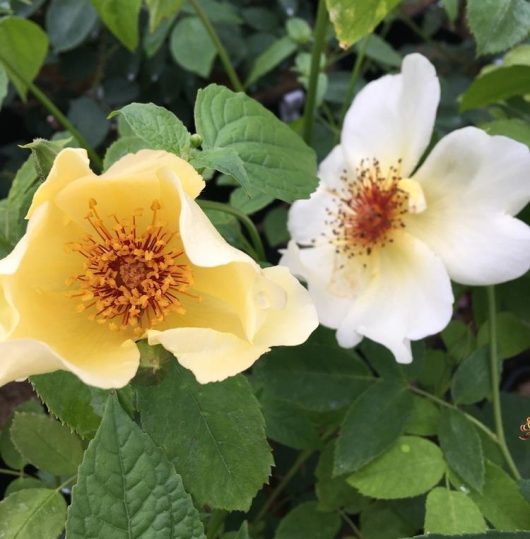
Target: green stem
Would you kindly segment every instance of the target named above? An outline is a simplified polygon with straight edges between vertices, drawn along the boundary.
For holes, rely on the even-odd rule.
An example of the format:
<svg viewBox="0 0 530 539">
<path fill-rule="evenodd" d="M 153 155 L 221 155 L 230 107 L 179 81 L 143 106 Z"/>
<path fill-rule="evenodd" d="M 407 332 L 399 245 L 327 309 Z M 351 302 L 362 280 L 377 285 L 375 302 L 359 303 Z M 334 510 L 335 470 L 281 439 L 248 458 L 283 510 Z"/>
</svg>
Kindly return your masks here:
<svg viewBox="0 0 530 539">
<path fill-rule="evenodd" d="M 352 73 L 345 96 L 345 98 L 341 108 L 339 120 L 339 125 L 343 125 L 344 118 L 355 94 L 355 90 L 361 71 L 362 66 L 365 56 L 367 45 L 369 40 L 369 36 L 363 39 L 359 47 L 358 52 Z"/>
<path fill-rule="evenodd" d="M 345 511 L 339 509 L 339 514 L 341 517 L 351 529 L 352 531 L 358 539 L 363 539 L 363 537 L 360 531 L 353 521 L 347 514 Z"/>
<path fill-rule="evenodd" d="M 499 440 L 496 434 L 480 421 L 473 416 L 460 410 L 457 406 L 450 403 L 416 387 L 410 386 L 411 391 L 428 399 L 442 406 L 459 411 L 461 413 L 470 421 L 479 428 L 489 437 L 497 444 L 499 444 Z"/>
<path fill-rule="evenodd" d="M 5 475 L 9 475 L 13 476 L 20 477 L 23 475 L 21 472 L 9 469 L 4 468 L 0 468 L 0 474 Z"/>
<path fill-rule="evenodd" d="M 300 453 L 289 470 L 288 471 L 272 492 L 258 513 L 255 520 L 259 521 L 265 517 L 276 500 L 290 481 L 296 474 L 303 465 L 315 451 L 314 449 L 306 449 Z"/>
<path fill-rule="evenodd" d="M 262 241 L 254 224 L 250 218 L 239 210 L 228 205 L 219 202 L 204 200 L 197 200 L 202 209 L 219 211 L 233 215 L 237 218 L 246 229 L 252 243 L 252 245 L 259 261 L 265 261 L 266 257 Z"/>
<path fill-rule="evenodd" d="M 62 483 L 54 490 L 59 491 L 60 491 L 67 486 L 77 478 L 77 475 L 74 475 L 70 477 Z"/>
<path fill-rule="evenodd" d="M 189 0 L 195 12 L 201 21 L 215 47 L 216 48 L 226 73 L 233 87 L 237 91 L 244 92 L 244 87 L 237 74 L 230 60 L 229 56 L 220 39 L 215 29 L 197 0 Z"/>
<path fill-rule="evenodd" d="M 206 538 L 209 539 L 214 539 L 217 537 L 226 517 L 226 511 L 220 510 L 214 510 L 211 514 L 208 524 Z"/>
<path fill-rule="evenodd" d="M 521 477 L 514 462 L 506 443 L 503 424 L 500 395 L 499 362 L 497 344 L 496 311 L 495 291 L 493 286 L 489 286 L 487 289 L 490 338 L 490 371 L 491 379 L 492 401 L 494 416 L 494 420 L 498 443 L 506 463 L 515 479 L 519 480 Z"/>
<path fill-rule="evenodd" d="M 10 71 L 25 84 L 34 97 L 49 111 L 63 128 L 70 132 L 71 135 L 76 138 L 80 145 L 86 149 L 90 158 L 96 167 L 100 169 L 102 168 L 102 162 L 92 146 L 88 143 L 86 139 L 50 99 L 31 81 L 26 80 L 16 69 L 2 58 L 2 63 L 4 63 L 8 71 Z"/>
<path fill-rule="evenodd" d="M 326 5 L 326 0 L 319 0 L 314 33 L 314 44 L 312 50 L 310 73 L 308 86 L 307 99 L 304 114 L 304 126 L 303 137 L 307 144 L 311 144 L 313 132 L 318 84 L 318 80 L 320 72 L 320 62 L 322 51 L 324 47 L 328 22 L 328 15 Z"/>
</svg>

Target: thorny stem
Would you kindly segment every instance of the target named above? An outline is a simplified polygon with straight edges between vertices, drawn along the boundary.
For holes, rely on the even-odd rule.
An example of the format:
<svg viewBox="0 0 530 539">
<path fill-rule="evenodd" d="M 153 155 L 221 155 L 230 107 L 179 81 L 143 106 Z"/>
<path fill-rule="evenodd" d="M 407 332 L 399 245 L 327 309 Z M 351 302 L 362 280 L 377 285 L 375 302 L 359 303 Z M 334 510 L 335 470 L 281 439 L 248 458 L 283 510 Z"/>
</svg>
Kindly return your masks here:
<svg viewBox="0 0 530 539">
<path fill-rule="evenodd" d="M 244 87 L 237 74 L 230 60 L 229 56 L 220 39 L 215 29 L 197 0 L 189 0 L 195 12 L 201 21 L 215 47 L 216 48 L 226 73 L 235 91 L 244 92 Z"/>
<path fill-rule="evenodd" d="M 495 429 L 497 437 L 497 442 L 505 460 L 514 478 L 518 480 L 521 478 L 507 445 L 504 432 L 500 395 L 499 365 L 497 335 L 496 320 L 496 310 L 495 291 L 493 286 L 487 287 L 490 340 L 490 371 L 491 379 L 492 401 L 494 416 Z"/>
<path fill-rule="evenodd" d="M 31 81 L 26 80 L 12 65 L 3 58 L 2 59 L 2 63 L 6 65 L 7 69 L 13 73 L 22 81 L 37 100 L 47 109 L 63 128 L 70 132 L 73 137 L 76 138 L 80 145 L 86 149 L 91 160 L 98 169 L 101 169 L 103 164 L 100 158 L 92 146 L 87 141 L 85 138 L 78 130 L 48 97 Z"/>
<path fill-rule="evenodd" d="M 319 0 L 317 15 L 314 33 L 314 43 L 312 51 L 311 63 L 306 104 L 304 114 L 304 126 L 303 137 L 307 144 L 311 145 L 313 132 L 318 85 L 318 81 L 320 70 L 320 62 L 322 51 L 324 47 L 326 34 L 328 23 L 328 14 L 325 0 Z"/>
<path fill-rule="evenodd" d="M 203 209 L 219 211 L 233 215 L 237 218 L 246 229 L 252 243 L 253 248 L 259 261 L 265 261 L 266 257 L 262 241 L 254 224 L 249 217 L 237 209 L 225 204 L 219 202 L 204 200 L 198 200 L 198 203 Z"/>
</svg>

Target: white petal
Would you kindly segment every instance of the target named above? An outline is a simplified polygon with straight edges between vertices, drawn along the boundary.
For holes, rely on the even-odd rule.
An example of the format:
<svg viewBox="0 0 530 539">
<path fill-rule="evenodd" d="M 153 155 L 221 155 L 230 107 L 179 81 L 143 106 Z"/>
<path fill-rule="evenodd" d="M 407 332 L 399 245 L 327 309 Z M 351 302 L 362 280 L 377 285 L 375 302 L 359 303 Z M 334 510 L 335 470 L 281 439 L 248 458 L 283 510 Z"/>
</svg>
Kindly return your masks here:
<svg viewBox="0 0 530 539">
<path fill-rule="evenodd" d="M 362 158 L 377 158 L 380 162 L 384 173 L 402 158 L 401 176 L 406 177 L 412 172 L 430 141 L 440 94 L 440 88 L 434 67 L 426 58 L 419 54 L 410 54 L 403 59 L 401 74 L 385 76 L 365 86 L 356 97 L 346 116 L 342 133 L 341 142 L 351 168 L 356 168 Z"/>
<path fill-rule="evenodd" d="M 148 330 L 148 344 L 159 344 L 175 355 L 180 364 L 191 370 L 200 383 L 220 381 L 239 373 L 251 366 L 260 356 L 270 349 L 265 346 L 257 346 L 232 334 L 213 330 L 209 328 L 176 328 L 160 332 L 155 330 Z"/>
<path fill-rule="evenodd" d="M 360 290 L 358 297 L 352 301 L 350 310 L 338 328 L 337 337 L 340 344 L 351 345 L 357 341 L 360 334 L 382 344 L 391 350 L 399 362 L 411 362 L 410 342 L 438 332 L 444 328 L 451 318 L 453 298 L 449 278 L 441 261 L 425 244 L 405 233 L 396 237 L 394 243 L 380 250 L 378 259 L 374 259 L 372 267 L 373 275 L 367 286 Z"/>
<path fill-rule="evenodd" d="M 317 310 L 319 320 L 322 325 L 333 329 L 337 329 L 349 311 L 351 304 L 351 299 L 342 298 L 329 292 L 326 286 L 323 286 L 319 283 L 309 283 L 309 292 Z M 342 345 L 346 347 L 354 346 L 354 344 L 347 345 Z"/>
<path fill-rule="evenodd" d="M 530 153 L 525 146 L 504 137 L 492 137 L 475 128 L 465 128 L 448 135 L 438 144 L 414 177 L 422 186 L 427 202 L 427 210 L 420 214 L 408 216 L 406 229 L 430 246 L 443 260 L 452 279 L 461 283 L 475 285 L 493 284 L 513 279 L 525 273 L 530 268 L 530 227 L 507 214 L 516 212 L 526 204 L 530 197 L 530 183 L 528 175 L 530 168 Z"/>
<path fill-rule="evenodd" d="M 333 190 L 340 189 L 344 184 L 343 178 L 345 174 L 348 174 L 348 166 L 342 145 L 337 145 L 319 165 L 318 175 L 321 181 L 321 187 Z"/>
</svg>

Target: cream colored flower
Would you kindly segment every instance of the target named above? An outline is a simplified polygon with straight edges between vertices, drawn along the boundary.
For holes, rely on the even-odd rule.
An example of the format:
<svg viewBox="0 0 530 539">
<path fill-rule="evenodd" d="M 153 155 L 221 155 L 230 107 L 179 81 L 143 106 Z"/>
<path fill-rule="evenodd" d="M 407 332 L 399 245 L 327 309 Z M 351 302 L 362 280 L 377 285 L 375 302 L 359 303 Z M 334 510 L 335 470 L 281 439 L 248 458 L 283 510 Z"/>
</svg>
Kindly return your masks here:
<svg viewBox="0 0 530 539">
<path fill-rule="evenodd" d="M 401 74 L 385 76 L 367 85 L 356 97 L 345 118 L 341 141 L 320 165 L 320 185 L 309 200 L 296 201 L 290 210 L 289 227 L 292 239 L 281 262 L 307 281 L 322 324 L 337 330 L 338 343 L 345 347 L 355 346 L 365 336 L 389 348 L 399 362 L 411 362 L 410 342 L 442 330 L 451 318 L 453 298 L 449 279 L 468 285 L 483 285 L 504 282 L 524 274 L 530 267 L 530 227 L 513 217 L 530 199 L 530 153 L 527 147 L 508 138 L 489 135 L 473 127 L 457 130 L 441 140 L 422 164 L 418 164 L 431 138 L 440 91 L 434 67 L 420 54 L 411 54 L 404 59 Z"/>
<path fill-rule="evenodd" d="M 1 299 L 0 304 L 0 383 L 61 369 L 71 371 L 89 385 L 107 388 L 124 386 L 134 375 L 139 365 L 139 353 L 135 341 L 145 337 L 150 344 L 160 344 L 173 353 L 182 365 L 192 370 L 201 383 L 219 380 L 243 371 L 274 345 L 295 345 L 303 342 L 317 325 L 316 313 L 307 292 L 283 266 L 261 269 L 253 260 L 224 241 L 194 200 L 205 185 L 202 179 L 189 164 L 170 153 L 146 150 L 125 156 L 99 177 L 91 172 L 85 150 L 65 149 L 57 156 L 49 176 L 36 193 L 29 211 L 28 231 L 10 255 L 0 262 Z"/>
</svg>

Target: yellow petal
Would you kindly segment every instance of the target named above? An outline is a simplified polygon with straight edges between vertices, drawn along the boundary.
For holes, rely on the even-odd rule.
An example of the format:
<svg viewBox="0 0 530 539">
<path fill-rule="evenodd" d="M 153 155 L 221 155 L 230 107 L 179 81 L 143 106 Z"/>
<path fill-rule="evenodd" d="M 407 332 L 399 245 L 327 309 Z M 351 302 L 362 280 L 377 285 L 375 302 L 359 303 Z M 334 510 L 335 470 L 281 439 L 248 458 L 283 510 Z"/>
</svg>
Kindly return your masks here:
<svg viewBox="0 0 530 539">
<path fill-rule="evenodd" d="M 175 355 L 180 364 L 192 371 L 199 382 L 204 383 L 220 381 L 241 372 L 249 367 L 263 354 L 270 349 L 266 346 L 253 344 L 232 334 L 220 332 L 209 328 L 176 328 L 161 332 L 153 330 L 148 331 L 148 341 L 150 345 L 160 344 Z"/>
<path fill-rule="evenodd" d="M 45 202 L 51 200 L 66 186 L 78 179 L 84 177 L 95 177 L 90 168 L 86 150 L 73 148 L 65 148 L 56 157 L 47 179 L 35 192 L 31 206 L 28 211 L 26 218 L 30 218 L 38 207 Z"/>
</svg>

